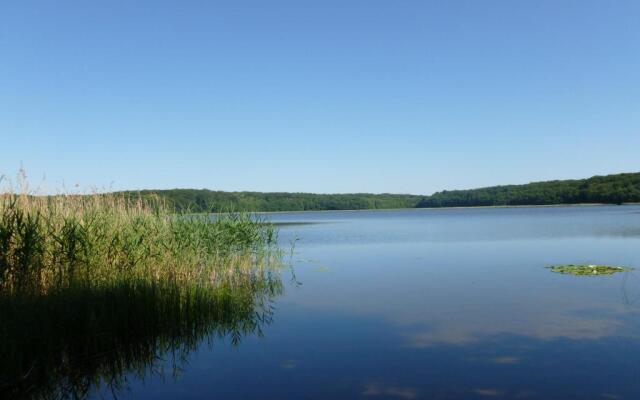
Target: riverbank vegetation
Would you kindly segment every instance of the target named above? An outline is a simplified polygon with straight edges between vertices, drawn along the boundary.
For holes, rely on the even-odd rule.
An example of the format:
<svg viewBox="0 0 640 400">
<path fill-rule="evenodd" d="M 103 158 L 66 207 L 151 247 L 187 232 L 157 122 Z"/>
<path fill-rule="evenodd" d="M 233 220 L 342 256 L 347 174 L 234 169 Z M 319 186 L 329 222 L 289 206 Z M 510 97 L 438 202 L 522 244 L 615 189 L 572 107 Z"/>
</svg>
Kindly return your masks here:
<svg viewBox="0 0 640 400">
<path fill-rule="evenodd" d="M 509 185 L 467 190 L 455 190 L 438 192 L 430 196 L 402 194 L 371 194 L 365 193 L 343 194 L 229 192 L 190 189 L 148 190 L 137 192 L 121 192 L 124 196 L 148 198 L 153 197 L 160 197 L 172 208 L 180 212 L 192 212 L 196 213 L 238 211 L 265 212 L 286 211 L 340 210 L 453 207 L 528 205 L 570 204 L 591 203 L 616 204 L 628 202 L 640 202 L 640 173 L 623 174 L 593 177 L 588 179 L 539 182 L 520 185 Z"/>
</svg>

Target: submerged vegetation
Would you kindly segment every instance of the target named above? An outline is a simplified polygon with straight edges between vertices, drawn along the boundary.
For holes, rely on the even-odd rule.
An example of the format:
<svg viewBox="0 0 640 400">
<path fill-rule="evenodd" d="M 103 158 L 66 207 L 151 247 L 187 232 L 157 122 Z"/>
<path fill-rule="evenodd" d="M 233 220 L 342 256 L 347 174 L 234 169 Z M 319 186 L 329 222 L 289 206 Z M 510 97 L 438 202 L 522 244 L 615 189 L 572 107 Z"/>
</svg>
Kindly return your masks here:
<svg viewBox="0 0 640 400">
<path fill-rule="evenodd" d="M 111 393 L 114 397 L 126 385 L 128 373 L 141 378 L 168 366 L 176 370 L 202 339 L 229 338 L 235 344 L 246 334 L 259 334 L 272 319 L 274 298 L 283 292 L 279 272 L 281 253 L 276 245 L 277 231 L 273 225 L 248 214 L 225 214 L 213 219 L 203 215 L 177 214 L 160 199 L 151 197 L 139 198 L 112 194 L 39 196 L 7 190 L 0 197 L 0 358 L 0 398 L 85 398 L 93 391 Z"/>
<path fill-rule="evenodd" d="M 632 269 L 628 268 L 615 266 L 593 265 L 579 265 L 569 264 L 567 265 L 557 265 L 548 267 L 552 272 L 569 275 L 578 276 L 593 276 L 612 275 L 616 273 L 629 271 Z"/>
</svg>

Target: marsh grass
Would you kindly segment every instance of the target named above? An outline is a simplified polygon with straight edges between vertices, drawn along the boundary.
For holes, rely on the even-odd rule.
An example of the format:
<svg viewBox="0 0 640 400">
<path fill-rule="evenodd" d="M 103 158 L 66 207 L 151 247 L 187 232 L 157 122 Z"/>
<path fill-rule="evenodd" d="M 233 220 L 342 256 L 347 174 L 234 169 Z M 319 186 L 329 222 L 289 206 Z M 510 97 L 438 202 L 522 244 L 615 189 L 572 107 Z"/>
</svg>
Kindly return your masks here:
<svg viewBox="0 0 640 400">
<path fill-rule="evenodd" d="M 104 389 L 115 398 L 132 374 L 141 378 L 170 364 L 175 373 L 187 356 L 203 339 L 228 338 L 236 345 L 245 334 L 261 334 L 263 326 L 271 322 L 274 298 L 283 292 L 278 270 L 281 263 L 281 251 L 276 247 L 277 233 L 273 225 L 252 215 L 228 213 L 211 218 L 206 215 L 176 214 L 159 199 L 105 194 L 38 196 L 26 191 L 8 189 L 0 194 L 0 374 L 0 398 L 84 399 L 91 391 Z"/>
<path fill-rule="evenodd" d="M 12 293 L 23 292 L 38 293 L 55 288 L 71 287 L 77 283 L 85 285 L 98 286 L 125 278 L 183 282 L 213 278 L 219 274 L 218 269 L 227 265 L 229 259 L 259 254 L 274 247 L 277 233 L 273 226 L 250 214 L 226 214 L 211 220 L 207 215 L 188 215 L 174 214 L 158 199 L 141 199 L 103 194 L 83 195 L 34 196 L 29 194 L 5 193 L 0 196 L 0 291 Z"/>
</svg>

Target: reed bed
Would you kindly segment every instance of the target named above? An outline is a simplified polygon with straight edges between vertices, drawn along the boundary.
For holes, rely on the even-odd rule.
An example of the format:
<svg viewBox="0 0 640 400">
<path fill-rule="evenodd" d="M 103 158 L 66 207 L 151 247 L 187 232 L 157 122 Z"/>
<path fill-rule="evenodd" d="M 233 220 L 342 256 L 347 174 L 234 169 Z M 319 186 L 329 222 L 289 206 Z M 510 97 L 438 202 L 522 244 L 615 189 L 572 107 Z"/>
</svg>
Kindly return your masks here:
<svg viewBox="0 0 640 400">
<path fill-rule="evenodd" d="M 26 194 L 5 193 L 0 195 L 0 291 L 7 293 L 36 293 L 77 285 L 96 287 L 125 279 L 184 282 L 203 281 L 214 282 L 222 273 L 230 273 L 228 266 L 234 264 L 233 259 L 262 258 L 275 248 L 277 232 L 273 226 L 249 214 L 225 214 L 213 219 L 204 215 L 175 214 L 158 199 L 139 199 L 105 194 L 41 196 Z"/>
<path fill-rule="evenodd" d="M 96 391 L 107 390 L 115 399 L 131 374 L 142 377 L 162 366 L 167 358 L 174 359 L 176 365 L 205 338 L 227 337 L 236 345 L 244 335 L 261 333 L 262 327 L 271 322 L 274 300 L 283 290 L 278 270 L 282 256 L 276 244 L 277 234 L 274 226 L 250 214 L 195 215 L 175 213 L 158 199 L 105 194 L 40 196 L 8 190 L 0 194 L 0 355 L 0 398 L 81 399 Z"/>
</svg>

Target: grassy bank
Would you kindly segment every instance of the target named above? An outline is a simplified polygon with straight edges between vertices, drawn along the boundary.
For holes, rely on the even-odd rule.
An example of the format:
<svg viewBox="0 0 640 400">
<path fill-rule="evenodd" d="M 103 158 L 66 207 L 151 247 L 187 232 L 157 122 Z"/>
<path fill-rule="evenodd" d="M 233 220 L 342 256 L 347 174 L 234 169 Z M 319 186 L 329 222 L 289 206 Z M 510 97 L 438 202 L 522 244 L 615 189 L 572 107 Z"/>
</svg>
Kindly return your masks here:
<svg viewBox="0 0 640 400">
<path fill-rule="evenodd" d="M 206 216 L 175 215 L 160 200 L 148 198 L 143 200 L 114 195 L 68 196 L 40 196 L 5 194 L 0 196 L 0 290 L 6 293 L 22 292 L 35 293 L 81 284 L 85 286 L 98 286 L 125 279 L 143 279 L 153 281 L 175 281 L 214 280 L 220 267 L 224 267 L 229 259 L 250 254 L 257 256 L 275 244 L 276 234 L 274 227 L 246 214 L 235 214 L 222 216 L 212 221 Z"/>
</svg>

